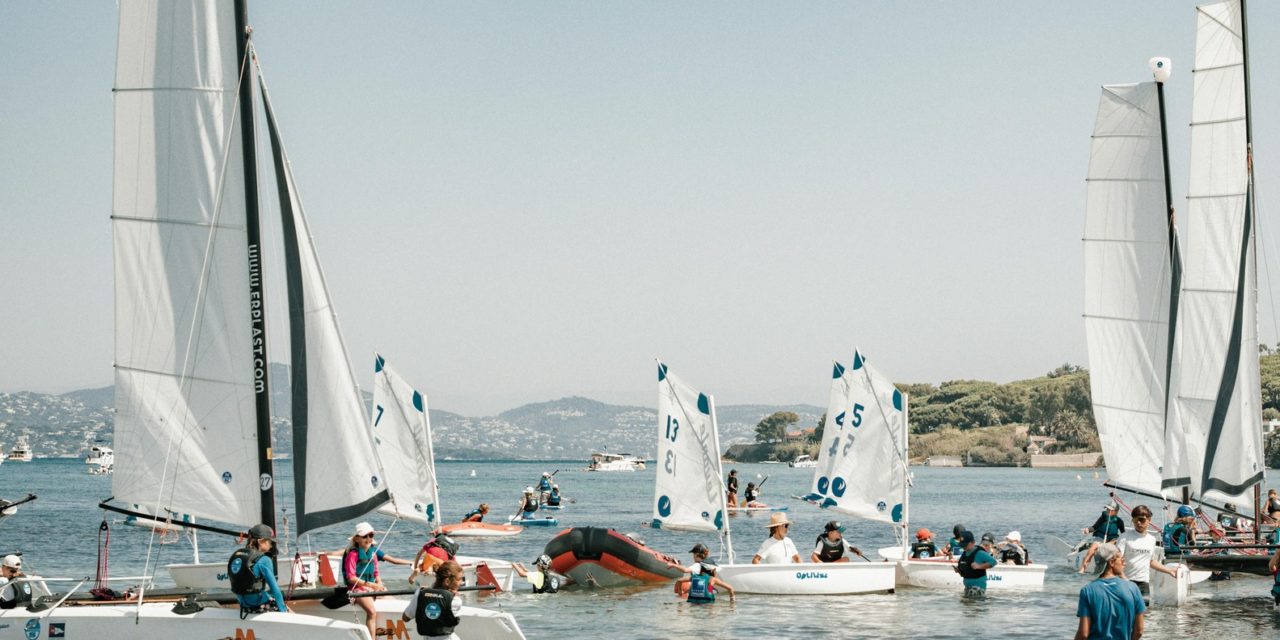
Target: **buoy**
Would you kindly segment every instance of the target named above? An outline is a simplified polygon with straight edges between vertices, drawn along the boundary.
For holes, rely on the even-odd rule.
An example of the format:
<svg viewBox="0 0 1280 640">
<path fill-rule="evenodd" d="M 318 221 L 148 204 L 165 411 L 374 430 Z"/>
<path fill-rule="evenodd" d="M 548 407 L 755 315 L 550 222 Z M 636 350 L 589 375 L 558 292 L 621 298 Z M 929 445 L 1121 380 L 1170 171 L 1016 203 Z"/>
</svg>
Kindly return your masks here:
<svg viewBox="0 0 1280 640">
<path fill-rule="evenodd" d="M 476 477 L 476 472 L 474 469 L 470 471 L 470 477 Z"/>
<path fill-rule="evenodd" d="M 1079 474 L 1077 474 L 1076 477 L 1077 481 L 1082 480 L 1082 476 Z"/>
</svg>

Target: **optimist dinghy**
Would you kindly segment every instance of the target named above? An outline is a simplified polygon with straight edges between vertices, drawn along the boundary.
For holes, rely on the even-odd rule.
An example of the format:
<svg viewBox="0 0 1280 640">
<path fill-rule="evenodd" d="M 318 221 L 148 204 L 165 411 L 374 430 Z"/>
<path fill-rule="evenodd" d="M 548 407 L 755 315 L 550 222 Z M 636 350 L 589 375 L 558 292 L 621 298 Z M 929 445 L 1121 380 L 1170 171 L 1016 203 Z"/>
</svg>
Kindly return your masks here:
<svg viewBox="0 0 1280 640">
<path fill-rule="evenodd" d="M 435 530 L 436 535 L 443 533 L 453 537 L 508 537 L 518 535 L 523 531 L 523 527 L 513 524 L 502 524 L 478 522 L 464 522 L 442 525 Z"/>
</svg>

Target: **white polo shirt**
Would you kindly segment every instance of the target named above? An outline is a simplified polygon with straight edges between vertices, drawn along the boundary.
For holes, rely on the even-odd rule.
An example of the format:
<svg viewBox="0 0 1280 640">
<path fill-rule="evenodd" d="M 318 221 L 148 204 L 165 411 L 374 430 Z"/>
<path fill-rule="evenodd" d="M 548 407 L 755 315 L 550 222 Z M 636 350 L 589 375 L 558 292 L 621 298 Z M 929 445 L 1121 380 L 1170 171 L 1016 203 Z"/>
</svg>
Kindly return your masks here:
<svg viewBox="0 0 1280 640">
<path fill-rule="evenodd" d="M 792 562 L 792 558 L 798 555 L 797 547 L 788 536 L 780 540 L 770 535 L 762 544 L 755 555 L 760 556 L 762 564 L 784 564 Z"/>
</svg>

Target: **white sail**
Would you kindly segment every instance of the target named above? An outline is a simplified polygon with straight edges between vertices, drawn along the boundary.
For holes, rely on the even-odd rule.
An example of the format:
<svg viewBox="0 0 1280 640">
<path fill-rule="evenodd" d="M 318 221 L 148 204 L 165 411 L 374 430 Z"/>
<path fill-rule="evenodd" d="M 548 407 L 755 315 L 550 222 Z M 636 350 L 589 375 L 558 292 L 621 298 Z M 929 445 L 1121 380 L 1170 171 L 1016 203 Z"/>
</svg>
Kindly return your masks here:
<svg viewBox="0 0 1280 640">
<path fill-rule="evenodd" d="M 349 360 L 316 251 L 264 82 L 262 92 L 280 190 L 286 277 L 289 299 L 292 383 L 293 457 L 298 534 L 362 516 L 390 500 L 367 421 L 368 417 Z"/>
<path fill-rule="evenodd" d="M 890 380 L 878 372 L 859 354 L 855 354 L 852 368 L 845 372 L 838 364 L 833 371 L 832 400 L 828 407 L 828 417 L 823 431 L 823 442 L 810 494 L 807 498 L 823 507 L 869 520 L 900 524 L 905 518 L 905 494 L 906 462 L 904 449 L 906 422 L 905 397 Z"/>
<path fill-rule="evenodd" d="M 714 416 L 714 404 L 711 397 L 694 389 L 671 374 L 666 365 L 658 362 L 658 445 L 653 527 L 699 531 L 718 531 L 727 529 L 725 495 L 721 485 L 721 467 L 717 429 Z"/>
<path fill-rule="evenodd" d="M 239 61 L 236 56 L 236 25 L 231 2 L 145 2 L 122 0 L 114 93 L 114 178 L 112 211 L 115 265 L 115 389 L 114 444 L 118 462 L 111 486 L 116 499 L 249 527 L 260 519 L 255 402 L 255 328 L 262 325 L 260 301 L 250 301 L 249 263 L 261 259 L 247 248 L 245 181 L 237 108 Z"/>
<path fill-rule="evenodd" d="M 1251 202 L 1248 162 L 1242 13 L 1238 1 L 1233 1 L 1198 6 L 1188 196 L 1185 276 L 1181 302 L 1173 382 L 1179 420 L 1168 431 L 1164 480 L 1165 487 L 1189 487 L 1194 498 L 1231 503 L 1240 508 L 1252 508 L 1251 488 L 1263 479 L 1259 369 L 1256 324 L 1257 291 L 1254 232 L 1256 227 Z"/>
<path fill-rule="evenodd" d="M 1085 289 L 1084 319 L 1088 344 L 1093 411 L 1110 480 L 1118 487 L 1160 496 L 1165 433 L 1166 383 L 1169 374 L 1171 332 L 1177 321 L 1171 321 L 1176 275 L 1165 198 L 1161 123 L 1156 83 L 1103 86 L 1093 135 L 1088 177 L 1084 239 Z"/>
<path fill-rule="evenodd" d="M 383 513 L 425 524 L 432 528 L 440 523 L 438 487 L 435 473 L 430 424 L 426 396 L 414 389 L 387 365 L 381 355 L 376 355 L 371 424 L 375 445 L 384 470 L 392 501 L 382 509 Z"/>
</svg>

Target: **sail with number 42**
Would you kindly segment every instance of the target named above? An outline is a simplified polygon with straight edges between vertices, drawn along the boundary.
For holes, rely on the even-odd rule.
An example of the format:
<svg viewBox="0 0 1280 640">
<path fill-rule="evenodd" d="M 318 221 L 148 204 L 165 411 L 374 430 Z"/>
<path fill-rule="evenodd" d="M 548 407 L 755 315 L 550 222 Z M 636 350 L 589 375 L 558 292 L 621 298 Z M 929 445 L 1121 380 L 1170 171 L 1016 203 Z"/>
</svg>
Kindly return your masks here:
<svg viewBox="0 0 1280 640">
<path fill-rule="evenodd" d="M 819 458 L 810 492 L 805 499 L 822 507 L 870 520 L 891 523 L 901 523 L 905 517 L 906 443 L 906 398 L 889 379 L 874 369 L 860 353 L 855 353 L 853 367 L 847 370 L 837 362 L 833 365 L 831 389 Z"/>
<path fill-rule="evenodd" d="M 721 487 L 721 465 L 713 398 L 691 387 L 670 373 L 666 365 L 658 362 L 658 446 L 655 498 L 652 527 L 698 531 L 727 531 L 725 493 Z"/>
</svg>

